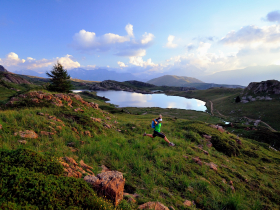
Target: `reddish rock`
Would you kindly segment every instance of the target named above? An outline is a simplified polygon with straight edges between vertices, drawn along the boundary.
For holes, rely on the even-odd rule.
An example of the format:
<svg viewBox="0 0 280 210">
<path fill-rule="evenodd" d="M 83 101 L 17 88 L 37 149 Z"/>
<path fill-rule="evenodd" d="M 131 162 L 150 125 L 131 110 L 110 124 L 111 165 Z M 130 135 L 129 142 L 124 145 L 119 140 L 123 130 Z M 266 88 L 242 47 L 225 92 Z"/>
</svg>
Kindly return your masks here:
<svg viewBox="0 0 280 210">
<path fill-rule="evenodd" d="M 229 187 L 231 188 L 233 192 L 235 192 L 235 188 L 232 186 Z"/>
<path fill-rule="evenodd" d="M 62 120 L 58 119 L 55 120 L 58 122 L 62 122 Z"/>
<path fill-rule="evenodd" d="M 106 128 L 110 129 L 112 126 L 108 124 L 104 123 L 103 126 Z"/>
<path fill-rule="evenodd" d="M 208 125 L 212 128 L 217 129 L 218 126 L 212 124 Z"/>
<path fill-rule="evenodd" d="M 101 165 L 102 170 L 101 173 L 106 172 L 111 170 L 104 165 Z"/>
<path fill-rule="evenodd" d="M 134 198 L 130 197 L 129 196 L 128 201 L 132 203 L 136 203 L 136 200 Z"/>
<path fill-rule="evenodd" d="M 110 117 L 106 117 L 107 120 L 111 120 L 111 118 Z"/>
<path fill-rule="evenodd" d="M 231 185 L 233 185 L 233 181 L 230 180 L 229 183 Z"/>
<path fill-rule="evenodd" d="M 48 100 L 48 101 L 52 99 L 52 95 L 46 94 L 42 97 L 44 97 L 44 99 Z"/>
<path fill-rule="evenodd" d="M 2 125 L 0 123 L 0 129 L 2 129 Z"/>
<path fill-rule="evenodd" d="M 56 117 L 54 116 L 48 116 L 48 119 L 55 120 L 56 120 Z"/>
<path fill-rule="evenodd" d="M 19 140 L 17 141 L 21 144 L 26 144 L 28 142 L 25 140 Z"/>
<path fill-rule="evenodd" d="M 139 206 L 138 209 L 146 209 L 161 210 L 168 210 L 170 209 L 159 202 L 148 202 L 146 203 L 145 203 Z"/>
<path fill-rule="evenodd" d="M 16 136 L 19 135 L 20 137 L 25 138 L 34 138 L 34 139 L 38 138 L 38 135 L 32 130 L 28 130 L 24 131 L 20 131 L 13 134 Z"/>
<path fill-rule="evenodd" d="M 73 110 L 76 112 L 81 111 L 79 112 L 83 112 L 85 111 L 80 108 L 77 108 Z"/>
<path fill-rule="evenodd" d="M 190 207 L 192 204 L 192 202 L 188 200 L 186 200 L 183 204 L 186 206 Z"/>
<path fill-rule="evenodd" d="M 85 164 L 83 160 L 79 160 L 81 161 L 79 162 L 81 167 L 85 170 L 90 169 L 91 169 L 92 171 L 93 167 L 89 166 L 86 164 Z"/>
<path fill-rule="evenodd" d="M 73 127 L 72 129 L 71 127 L 72 131 L 77 132 L 77 129 Z"/>
<path fill-rule="evenodd" d="M 212 169 L 216 171 L 217 171 L 217 168 L 218 166 L 212 162 L 208 163 L 204 163 L 207 165 Z"/>
<path fill-rule="evenodd" d="M 44 116 L 46 114 L 39 112 L 38 111 L 37 115 Z"/>
<path fill-rule="evenodd" d="M 121 172 L 115 171 L 112 171 L 108 172 L 104 172 L 95 176 L 88 175 L 84 177 L 84 180 L 89 183 L 92 184 L 94 190 L 101 196 L 106 196 L 106 198 L 112 200 L 116 206 L 120 203 L 119 202 L 123 199 L 123 192 L 125 183 L 125 179 L 123 179 L 123 176 Z"/>
<path fill-rule="evenodd" d="M 44 97 L 44 95 L 42 94 L 38 94 L 36 95 L 38 99 L 43 99 Z"/>
<path fill-rule="evenodd" d="M 70 157 L 64 157 L 63 159 L 68 163 L 75 166 L 78 166 L 77 162 L 72 158 Z"/>
<path fill-rule="evenodd" d="M 61 126 L 57 126 L 56 125 L 57 129 L 62 130 L 62 127 Z"/>
<path fill-rule="evenodd" d="M 211 148 L 212 147 L 212 143 L 210 142 L 208 142 L 207 145 L 208 148 Z"/>
<path fill-rule="evenodd" d="M 204 150 L 202 150 L 204 154 L 209 155 L 208 151 Z"/>
<path fill-rule="evenodd" d="M 39 103 L 39 99 L 35 98 L 34 98 L 30 100 L 34 103 Z"/>
<path fill-rule="evenodd" d="M 222 179 L 222 181 L 225 185 L 227 183 L 225 179 Z"/>
<path fill-rule="evenodd" d="M 91 135 L 90 131 L 86 131 L 84 132 L 85 134 L 86 135 L 90 137 L 91 137 Z"/>
<path fill-rule="evenodd" d="M 196 158 L 192 158 L 194 162 L 195 162 L 201 166 L 202 165 L 203 165 L 202 161 L 198 158 L 200 157 L 194 157 Z"/>
<path fill-rule="evenodd" d="M 218 132 L 219 131 L 223 133 L 224 131 L 225 133 L 225 131 L 222 126 L 218 126 L 217 130 L 218 128 Z"/>
<path fill-rule="evenodd" d="M 101 123 L 103 121 L 99 118 L 95 118 L 91 117 L 91 119 L 95 122 L 97 122 Z"/>
<path fill-rule="evenodd" d="M 52 132 L 41 131 L 41 133 L 40 131 L 41 135 L 49 136 L 50 135 L 54 135 L 54 133 Z"/>
</svg>

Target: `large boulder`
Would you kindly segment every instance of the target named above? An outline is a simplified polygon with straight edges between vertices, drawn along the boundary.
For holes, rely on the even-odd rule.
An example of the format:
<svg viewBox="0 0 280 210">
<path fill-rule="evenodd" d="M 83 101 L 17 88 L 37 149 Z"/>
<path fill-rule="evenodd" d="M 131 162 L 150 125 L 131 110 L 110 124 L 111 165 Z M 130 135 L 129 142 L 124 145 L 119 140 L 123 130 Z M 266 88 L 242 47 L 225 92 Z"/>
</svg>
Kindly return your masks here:
<svg viewBox="0 0 280 210">
<path fill-rule="evenodd" d="M 88 175 L 84 177 L 84 180 L 92 185 L 93 189 L 98 193 L 98 195 L 106 197 L 108 199 L 112 200 L 116 206 L 118 205 L 123 198 L 123 193 L 124 189 L 125 181 L 121 172 L 115 171 L 109 171 L 98 174 L 97 176 Z"/>
</svg>

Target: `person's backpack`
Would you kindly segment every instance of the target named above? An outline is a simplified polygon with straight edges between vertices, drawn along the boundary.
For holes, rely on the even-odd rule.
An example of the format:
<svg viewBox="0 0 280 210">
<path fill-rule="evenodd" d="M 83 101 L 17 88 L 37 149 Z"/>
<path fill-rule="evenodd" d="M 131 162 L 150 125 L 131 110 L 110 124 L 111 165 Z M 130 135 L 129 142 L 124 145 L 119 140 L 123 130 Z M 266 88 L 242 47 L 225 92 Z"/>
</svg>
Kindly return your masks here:
<svg viewBox="0 0 280 210">
<path fill-rule="evenodd" d="M 151 128 L 155 129 L 156 124 L 154 123 L 156 122 L 152 121 L 151 126 Z M 157 121 L 158 122 L 156 118 L 155 121 Z"/>
</svg>

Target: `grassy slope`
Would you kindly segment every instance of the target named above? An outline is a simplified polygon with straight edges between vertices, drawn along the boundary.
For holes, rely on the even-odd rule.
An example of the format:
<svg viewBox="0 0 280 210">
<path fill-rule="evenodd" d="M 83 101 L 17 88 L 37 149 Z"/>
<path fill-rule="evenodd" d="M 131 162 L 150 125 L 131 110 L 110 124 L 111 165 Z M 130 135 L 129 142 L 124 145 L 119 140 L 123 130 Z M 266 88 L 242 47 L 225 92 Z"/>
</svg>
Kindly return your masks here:
<svg viewBox="0 0 280 210">
<path fill-rule="evenodd" d="M 189 92 L 172 92 L 167 94 L 178 95 L 186 97 L 197 98 L 202 100 L 207 101 L 207 106 L 210 110 L 210 105 L 209 101 L 213 101 L 214 115 L 223 117 L 227 120 L 232 122 L 241 120 L 239 119 L 245 116 L 254 119 L 260 119 L 268 124 L 276 130 L 280 130 L 280 125 L 279 121 L 280 115 L 280 100 L 264 101 L 257 101 L 244 104 L 242 103 L 235 103 L 235 97 L 241 94 L 241 89 L 216 88 L 212 89 L 204 90 L 200 90 Z"/>
<path fill-rule="evenodd" d="M 97 102 L 102 109 L 112 112 L 108 114 L 96 110 L 83 108 L 85 113 L 77 113 L 66 107 L 59 107 L 25 108 L 0 111 L 0 123 L 4 127 L 0 131 L 2 148 L 10 150 L 20 148 L 29 148 L 41 154 L 47 154 L 54 158 L 65 156 L 70 156 L 78 160 L 82 159 L 88 164 L 92 166 L 95 174 L 101 171 L 100 165 L 104 164 L 111 169 L 123 172 L 126 179 L 126 191 L 141 195 L 137 200 L 137 205 L 149 201 L 159 201 L 168 206 L 173 206 L 177 209 L 184 209 L 183 203 L 186 199 L 196 201 L 197 208 L 212 209 L 280 209 L 279 189 L 280 185 L 279 174 L 280 156 L 278 152 L 268 149 L 268 145 L 247 139 L 242 139 L 243 146 L 239 148 L 232 139 L 237 137 L 232 134 L 222 134 L 204 123 L 179 118 L 182 114 L 177 115 L 179 119 L 173 118 L 174 113 L 170 113 L 171 117 L 167 117 L 169 110 L 162 110 L 165 118 L 162 129 L 169 139 L 176 144 L 176 147 L 170 147 L 160 138 L 153 139 L 141 136 L 145 132 L 152 132 L 150 127 L 151 119 L 155 118 L 158 114 L 155 109 L 150 110 L 151 114 L 139 115 L 138 111 L 131 109 L 132 114 L 127 114 L 100 100 L 92 99 L 87 95 L 87 100 Z M 17 141 L 22 139 L 12 134 L 20 130 L 31 129 L 38 133 L 43 130 L 52 132 L 50 121 L 46 117 L 37 115 L 37 112 L 47 113 L 61 119 L 66 126 L 61 131 L 57 130 L 57 134 L 49 137 L 41 136 L 35 140 L 28 140 L 27 145 L 20 145 Z M 213 144 L 216 148 L 203 148 L 210 153 L 208 157 L 195 146 L 201 144 L 202 134 L 207 134 L 215 136 L 216 140 Z M 123 131 L 118 132 L 114 129 L 106 129 L 100 124 L 89 121 L 90 116 L 102 118 L 108 123 Z M 218 165 L 218 171 L 216 172 L 205 165 L 201 166 L 193 162 L 192 157 L 198 157 L 205 162 L 213 162 Z M 217 119 L 205 114 L 199 116 L 203 121 L 216 122 Z M 130 204 L 124 201 L 122 205 L 124 209 L 137 208 L 136 204 Z M 74 152 L 66 145 L 70 142 L 74 142 L 78 151 Z M 83 130 L 88 130 L 93 134 L 92 138 L 81 134 Z M 232 179 L 236 193 L 233 193 L 228 183 Z M 194 112 L 188 112 L 184 118 L 196 117 Z M 240 156 L 226 156 L 233 151 L 238 151 Z M 72 131 L 72 127 L 78 128 L 78 134 Z M 224 178 L 227 184 L 222 183 Z M 86 144 L 80 144 L 83 140 Z M 106 117 L 112 118 L 108 121 Z M 184 156 L 188 156 L 187 160 Z"/>
</svg>

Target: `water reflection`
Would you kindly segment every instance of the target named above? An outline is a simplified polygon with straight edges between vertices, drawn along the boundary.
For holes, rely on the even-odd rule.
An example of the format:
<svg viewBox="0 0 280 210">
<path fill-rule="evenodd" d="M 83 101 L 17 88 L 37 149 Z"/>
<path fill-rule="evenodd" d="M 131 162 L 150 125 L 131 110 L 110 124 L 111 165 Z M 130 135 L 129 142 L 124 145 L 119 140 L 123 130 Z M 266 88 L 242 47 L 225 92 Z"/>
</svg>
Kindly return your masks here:
<svg viewBox="0 0 280 210">
<path fill-rule="evenodd" d="M 96 91 L 98 96 L 103 96 L 109 99 L 110 99 L 110 103 L 117 105 L 120 107 L 154 107 L 169 108 L 173 108 L 193 110 L 202 111 L 206 111 L 206 109 L 205 102 L 197 99 L 188 99 L 183 97 L 175 96 L 168 96 L 164 94 L 148 94 L 134 93 L 122 91 Z"/>
</svg>

